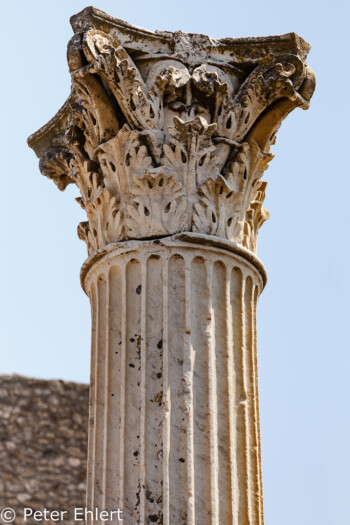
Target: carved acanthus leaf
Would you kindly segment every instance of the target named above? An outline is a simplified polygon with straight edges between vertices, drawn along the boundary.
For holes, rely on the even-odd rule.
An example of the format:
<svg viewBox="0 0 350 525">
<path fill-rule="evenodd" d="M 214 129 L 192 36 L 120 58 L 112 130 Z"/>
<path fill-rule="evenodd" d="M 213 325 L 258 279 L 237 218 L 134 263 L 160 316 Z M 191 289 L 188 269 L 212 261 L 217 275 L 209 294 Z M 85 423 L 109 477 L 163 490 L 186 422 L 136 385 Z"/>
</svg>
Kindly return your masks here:
<svg viewBox="0 0 350 525">
<path fill-rule="evenodd" d="M 257 181 L 259 181 L 273 156 L 271 153 L 263 153 L 255 141 L 243 143 L 237 148 L 236 156 L 226 171 L 225 176 L 235 190 L 241 192 L 243 196 L 242 201 L 242 206 L 240 211 L 241 215 L 241 220 L 244 220 L 245 214 L 250 204 L 255 198 L 257 190 Z"/>
<path fill-rule="evenodd" d="M 120 199 L 129 193 L 133 184 L 133 178 L 137 176 L 141 177 L 152 164 L 152 159 L 146 146 L 142 142 L 142 135 L 136 131 L 132 131 L 125 125 L 119 132 L 117 136 L 101 145 L 98 151 L 98 155 L 106 186 L 113 188 Z"/>
<path fill-rule="evenodd" d="M 216 154 L 216 146 L 213 144 L 212 137 L 216 130 L 216 123 L 209 125 L 204 118 L 197 116 L 195 119 L 185 122 L 175 116 L 174 121 L 174 127 L 168 129 L 172 138 L 169 147 L 166 143 L 163 148 L 164 156 L 164 165 L 177 172 L 182 183 L 187 189 L 190 194 L 195 192 L 210 176 L 215 177 L 219 174 L 219 160 Z"/>
<path fill-rule="evenodd" d="M 162 236 L 178 232 L 185 228 L 187 221 L 186 209 L 187 205 L 182 193 L 182 186 L 176 182 L 176 174 L 168 176 L 164 170 L 152 172 L 148 170 L 142 178 L 138 177 L 134 177 L 135 185 L 131 190 L 134 197 L 132 204 L 128 206 L 128 216 L 126 220 L 130 236 L 138 238 L 147 237 Z"/>
<path fill-rule="evenodd" d="M 84 223 L 77 232 L 86 240 L 91 253 L 99 248 L 107 244 L 121 240 L 123 236 L 124 225 L 122 213 L 119 208 L 117 200 L 109 188 L 105 188 L 99 196 L 93 202 L 85 202 L 80 197 L 77 200 L 86 212 L 89 221 L 88 226 Z"/>
<path fill-rule="evenodd" d="M 267 184 L 265 181 L 257 181 L 255 191 L 256 189 L 256 194 L 255 199 L 251 202 L 247 211 L 244 226 L 244 231 L 243 246 L 256 253 L 258 231 L 262 225 L 270 216 L 269 212 L 264 208 L 263 203 L 265 196 L 265 191 Z"/>
<path fill-rule="evenodd" d="M 240 242 L 243 238 L 243 224 L 239 219 L 239 214 L 242 204 L 242 194 L 234 191 L 234 187 L 225 179 L 221 175 L 215 180 L 209 178 L 201 188 L 202 196 L 194 206 L 193 225 L 194 231 L 222 237 L 229 239 L 236 242 Z"/>
<path fill-rule="evenodd" d="M 95 200 L 101 193 L 104 187 L 103 178 L 98 165 L 85 157 L 76 155 L 71 163 L 75 176 L 75 181 L 81 193 L 82 198 L 87 202 Z"/>
</svg>

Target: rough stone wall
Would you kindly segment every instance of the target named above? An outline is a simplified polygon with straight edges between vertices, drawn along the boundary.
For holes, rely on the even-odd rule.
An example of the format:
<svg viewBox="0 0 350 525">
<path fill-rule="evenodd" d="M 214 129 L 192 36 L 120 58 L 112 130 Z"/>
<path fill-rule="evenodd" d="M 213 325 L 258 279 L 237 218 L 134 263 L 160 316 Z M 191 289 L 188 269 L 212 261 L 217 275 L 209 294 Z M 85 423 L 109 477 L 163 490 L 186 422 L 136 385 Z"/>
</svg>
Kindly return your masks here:
<svg viewBox="0 0 350 525">
<path fill-rule="evenodd" d="M 5 507 L 11 507 L 16 511 L 17 517 L 14 523 L 23 524 L 23 507 L 30 507 L 36 510 L 49 509 L 68 510 L 66 524 L 75 523 L 68 517 L 74 515 L 70 509 L 85 506 L 85 496 L 88 416 L 88 401 L 89 389 L 88 385 L 59 381 L 38 380 L 17 375 L 10 376 L 0 375 L 0 510 Z"/>
</svg>

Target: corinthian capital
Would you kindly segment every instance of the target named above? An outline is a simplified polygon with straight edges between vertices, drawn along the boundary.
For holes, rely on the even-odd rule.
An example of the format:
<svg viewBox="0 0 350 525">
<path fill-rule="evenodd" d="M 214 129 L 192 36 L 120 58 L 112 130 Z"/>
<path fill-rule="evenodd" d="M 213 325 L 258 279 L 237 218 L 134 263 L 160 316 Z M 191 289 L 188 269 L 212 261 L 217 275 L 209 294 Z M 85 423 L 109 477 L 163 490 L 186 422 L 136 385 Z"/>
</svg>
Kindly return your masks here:
<svg viewBox="0 0 350 525">
<path fill-rule="evenodd" d="M 64 106 L 49 123 L 29 138 L 29 143 L 40 158 L 40 171 L 54 181 L 62 191 L 71 182 L 78 186 L 81 195 L 77 200 L 86 212 L 88 220 L 78 226 L 79 237 L 86 241 L 89 254 L 110 243 L 133 239 L 145 239 L 192 231 L 222 237 L 255 252 L 258 230 L 269 215 L 263 204 L 266 185 L 261 178 L 272 157 L 269 151 L 282 120 L 297 106 L 307 110 L 315 85 L 314 75 L 305 62 L 309 45 L 293 33 L 281 36 L 259 38 L 214 40 L 202 35 L 162 32 L 154 33 L 128 25 L 93 8 L 88 8 L 71 19 L 75 34 L 68 45 L 68 59 L 72 80 L 72 92 Z"/>
</svg>

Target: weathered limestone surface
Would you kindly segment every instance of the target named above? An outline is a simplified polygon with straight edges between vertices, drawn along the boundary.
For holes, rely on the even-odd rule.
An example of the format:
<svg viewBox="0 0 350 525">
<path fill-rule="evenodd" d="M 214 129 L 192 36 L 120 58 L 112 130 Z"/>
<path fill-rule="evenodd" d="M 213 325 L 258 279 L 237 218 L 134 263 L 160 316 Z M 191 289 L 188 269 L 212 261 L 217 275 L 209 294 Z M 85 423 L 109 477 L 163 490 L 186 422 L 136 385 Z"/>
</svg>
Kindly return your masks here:
<svg viewBox="0 0 350 525">
<path fill-rule="evenodd" d="M 92 412 L 89 443 L 88 504 L 93 508 L 124 508 L 126 523 L 262 523 L 262 497 L 258 408 L 255 318 L 257 298 L 263 287 L 263 279 L 258 268 L 241 255 L 216 246 L 200 245 L 196 237 L 189 242 L 181 235 L 174 238 L 115 246 L 88 270 L 84 282 L 92 304 L 93 329 L 91 399 Z"/>
<path fill-rule="evenodd" d="M 148 31 L 130 26 L 91 7 L 71 18 L 74 34 L 68 46 L 68 60 L 72 81 L 72 93 L 63 107 L 49 123 L 28 139 L 40 159 L 40 170 L 62 190 L 73 182 L 81 192 L 78 200 L 89 220 L 78 225 L 78 236 L 86 242 L 89 256 L 82 269 L 81 282 L 91 301 L 93 322 L 87 504 L 90 508 L 123 508 L 125 523 L 216 524 L 263 525 L 256 345 L 256 303 L 266 281 L 265 269 L 255 255 L 258 231 L 269 215 L 263 205 L 266 183 L 260 180 L 272 157 L 270 149 L 282 120 L 296 107 L 307 109 L 315 86 L 314 74 L 305 62 L 310 46 L 294 33 L 275 37 L 215 40 L 203 35 Z"/>
<path fill-rule="evenodd" d="M 85 502 L 88 411 L 89 386 L 68 382 L 39 380 L 16 375 L 10 376 L 0 375 L 0 509 L 11 507 L 17 512 L 15 524 L 20 525 L 26 523 L 23 518 L 23 508 L 28 507 L 38 510 L 45 508 L 68 510 L 66 525 L 73 525 L 74 507 L 83 507 Z"/>
</svg>

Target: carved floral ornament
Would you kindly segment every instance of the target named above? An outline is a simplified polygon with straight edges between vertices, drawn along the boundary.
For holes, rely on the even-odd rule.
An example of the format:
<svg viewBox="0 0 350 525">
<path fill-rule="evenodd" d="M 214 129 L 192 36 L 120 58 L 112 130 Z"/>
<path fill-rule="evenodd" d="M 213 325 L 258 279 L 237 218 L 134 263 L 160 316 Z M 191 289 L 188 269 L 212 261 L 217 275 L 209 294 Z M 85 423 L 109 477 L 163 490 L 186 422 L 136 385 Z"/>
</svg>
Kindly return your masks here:
<svg viewBox="0 0 350 525">
<path fill-rule="evenodd" d="M 86 212 L 88 221 L 80 224 L 78 230 L 79 237 L 86 241 L 89 254 L 109 243 L 131 239 L 155 238 L 185 231 L 192 231 L 226 238 L 255 252 L 258 230 L 269 215 L 263 206 L 266 184 L 261 178 L 272 156 L 269 151 L 281 122 L 294 107 L 307 109 L 314 89 L 314 74 L 296 54 L 265 55 L 248 67 L 225 64 L 203 63 L 203 57 L 197 58 L 195 46 L 190 47 L 190 36 L 181 34 L 182 41 L 186 40 L 185 52 L 178 52 L 175 57 L 163 57 L 161 53 L 150 55 L 142 60 L 127 52 L 115 34 L 91 28 L 75 34 L 68 46 L 68 59 L 72 80 L 72 93 L 68 101 L 69 113 L 64 129 L 50 141 L 50 148 L 40 154 L 40 170 L 62 190 L 70 183 L 77 184 L 81 195 L 77 200 Z"/>
</svg>

